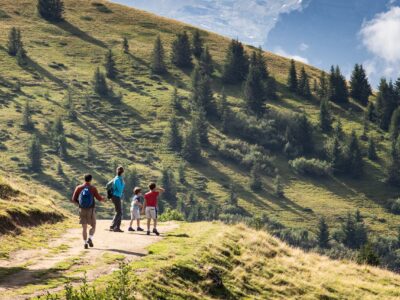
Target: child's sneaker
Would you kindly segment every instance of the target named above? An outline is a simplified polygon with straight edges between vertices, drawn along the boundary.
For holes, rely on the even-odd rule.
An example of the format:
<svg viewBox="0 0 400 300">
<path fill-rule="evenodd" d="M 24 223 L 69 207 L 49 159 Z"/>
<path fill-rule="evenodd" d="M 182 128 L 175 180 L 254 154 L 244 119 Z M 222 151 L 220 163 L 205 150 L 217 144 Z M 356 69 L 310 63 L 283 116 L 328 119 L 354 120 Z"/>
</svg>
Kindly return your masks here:
<svg viewBox="0 0 400 300">
<path fill-rule="evenodd" d="M 128 231 L 132 232 L 136 231 L 131 227 L 130 228 L 129 226 Z"/>
<path fill-rule="evenodd" d="M 153 233 L 155 233 L 158 237 L 160 235 L 156 228 L 153 229 Z"/>
<path fill-rule="evenodd" d="M 137 227 L 137 231 L 143 231 L 145 230 L 140 227 Z"/>
<path fill-rule="evenodd" d="M 147 231 L 147 235 L 150 235 L 150 231 Z"/>
<path fill-rule="evenodd" d="M 84 249 L 89 249 L 89 246 L 86 242 L 84 245 Z"/>
</svg>

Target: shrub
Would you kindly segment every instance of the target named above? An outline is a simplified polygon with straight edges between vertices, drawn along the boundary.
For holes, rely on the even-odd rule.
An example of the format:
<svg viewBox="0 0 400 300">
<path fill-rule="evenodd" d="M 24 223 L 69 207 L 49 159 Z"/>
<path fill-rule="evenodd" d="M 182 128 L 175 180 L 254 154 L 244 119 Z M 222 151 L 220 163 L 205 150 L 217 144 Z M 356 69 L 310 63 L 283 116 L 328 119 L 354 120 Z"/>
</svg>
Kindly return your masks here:
<svg viewBox="0 0 400 300">
<path fill-rule="evenodd" d="M 395 214 L 400 214 L 400 198 L 398 199 L 394 199 L 396 200 L 391 201 L 390 207 L 390 211 Z"/>
<path fill-rule="evenodd" d="M 166 208 L 163 214 L 162 213 L 159 219 L 161 222 L 170 221 L 183 221 L 184 219 L 184 215 L 179 211 L 174 209 Z"/>
<path fill-rule="evenodd" d="M 328 162 L 316 159 L 307 159 L 303 157 L 300 157 L 289 162 L 290 166 L 297 172 L 301 174 L 312 176 L 329 176 L 332 172 L 332 166 Z"/>
</svg>

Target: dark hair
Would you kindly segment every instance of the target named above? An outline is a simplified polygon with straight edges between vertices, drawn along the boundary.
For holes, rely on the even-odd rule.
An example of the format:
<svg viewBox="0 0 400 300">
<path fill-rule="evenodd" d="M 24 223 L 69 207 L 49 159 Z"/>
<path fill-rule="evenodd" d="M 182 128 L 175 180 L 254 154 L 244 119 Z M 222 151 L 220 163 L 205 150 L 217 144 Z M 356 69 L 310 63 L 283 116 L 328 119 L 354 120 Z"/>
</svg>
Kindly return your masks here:
<svg viewBox="0 0 400 300">
<path fill-rule="evenodd" d="M 154 183 L 150 183 L 148 187 L 149 187 L 150 190 L 152 190 L 156 188 L 156 184 Z"/>
<path fill-rule="evenodd" d="M 121 166 L 119 166 L 116 170 L 116 171 L 118 175 L 118 176 L 122 175 L 123 172 L 124 174 L 124 168 Z"/>
<path fill-rule="evenodd" d="M 84 178 L 85 182 L 91 182 L 92 180 L 92 175 L 91 174 L 88 174 L 84 175 Z"/>
<path fill-rule="evenodd" d="M 136 195 L 140 193 L 141 192 L 141 188 L 137 187 L 135 187 L 134 190 L 134 194 Z"/>
</svg>

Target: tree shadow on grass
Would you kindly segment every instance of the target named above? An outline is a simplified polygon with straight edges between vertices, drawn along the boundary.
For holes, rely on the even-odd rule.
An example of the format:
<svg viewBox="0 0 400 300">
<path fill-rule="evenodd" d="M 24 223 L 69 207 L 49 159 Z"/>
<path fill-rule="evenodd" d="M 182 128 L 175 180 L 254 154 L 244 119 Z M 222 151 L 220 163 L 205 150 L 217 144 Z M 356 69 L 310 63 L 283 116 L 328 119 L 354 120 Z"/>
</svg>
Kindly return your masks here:
<svg viewBox="0 0 400 300">
<path fill-rule="evenodd" d="M 67 84 L 66 84 L 60 79 L 54 75 L 52 73 L 41 66 L 31 58 L 27 56 L 26 61 L 27 61 L 27 65 L 25 68 L 25 70 L 30 71 L 34 70 L 34 71 L 38 72 L 41 76 L 46 78 L 52 81 L 58 85 L 63 88 L 67 88 Z"/>
<path fill-rule="evenodd" d="M 107 45 L 103 42 L 93 37 L 79 28 L 69 22 L 65 20 L 64 21 L 55 23 L 53 23 L 54 25 L 67 32 L 74 36 L 78 37 L 84 41 L 103 48 L 107 48 Z"/>
</svg>

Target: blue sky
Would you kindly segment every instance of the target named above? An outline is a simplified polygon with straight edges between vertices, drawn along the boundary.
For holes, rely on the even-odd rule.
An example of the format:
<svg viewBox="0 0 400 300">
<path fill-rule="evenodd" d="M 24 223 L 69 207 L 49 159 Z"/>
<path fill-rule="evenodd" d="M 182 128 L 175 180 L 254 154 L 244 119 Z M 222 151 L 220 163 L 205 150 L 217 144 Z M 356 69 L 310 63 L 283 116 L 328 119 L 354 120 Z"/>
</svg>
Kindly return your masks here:
<svg viewBox="0 0 400 300">
<path fill-rule="evenodd" d="M 400 0 L 245 0 L 113 0 L 113 1 L 153 12 L 160 15 L 176 19 L 234 38 L 238 37 L 243 42 L 257 46 L 261 45 L 264 49 L 311 64 L 326 70 L 333 64 L 339 64 L 344 74 L 348 77 L 355 63 L 363 63 L 373 84 L 376 85 L 382 76 L 393 78 L 400 76 Z"/>
</svg>

